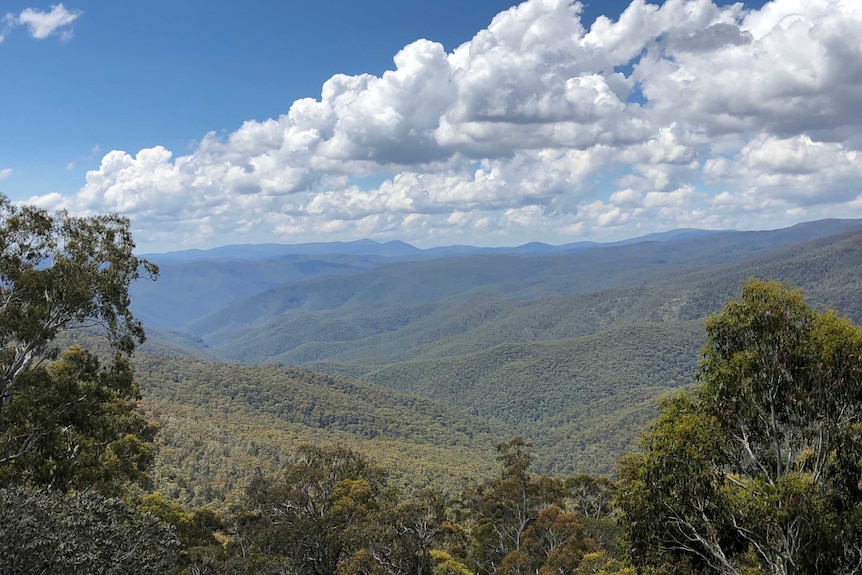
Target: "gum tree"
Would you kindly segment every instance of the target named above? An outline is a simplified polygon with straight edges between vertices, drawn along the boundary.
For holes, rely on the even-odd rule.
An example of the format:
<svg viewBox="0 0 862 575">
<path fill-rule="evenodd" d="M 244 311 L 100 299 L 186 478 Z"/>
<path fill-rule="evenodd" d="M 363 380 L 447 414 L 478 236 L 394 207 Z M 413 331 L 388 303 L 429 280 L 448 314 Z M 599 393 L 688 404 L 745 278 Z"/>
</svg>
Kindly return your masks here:
<svg viewBox="0 0 862 575">
<path fill-rule="evenodd" d="M 139 480 L 152 452 L 146 444 L 148 430 L 134 409 L 139 394 L 127 359 L 136 345 L 144 340 L 143 328 L 129 310 L 129 283 L 143 276 L 155 277 L 158 271 L 154 265 L 133 255 L 134 244 L 127 219 L 114 215 L 74 217 L 64 212 L 52 214 L 33 206 L 18 206 L 0 195 L 0 484 L 29 483 L 62 489 L 100 487 L 110 490 L 124 479 Z M 105 367 L 88 351 L 75 347 L 62 354 L 56 338 L 65 331 L 97 328 L 106 335 L 115 353 Z"/>
<path fill-rule="evenodd" d="M 641 565 L 665 563 L 723 573 L 854 573 L 862 569 L 862 385 L 862 330 L 831 312 L 819 313 L 807 306 L 801 293 L 777 283 L 751 280 L 744 285 L 741 296 L 705 322 L 708 339 L 696 378 L 699 385 L 692 394 L 681 394 L 667 401 L 660 417 L 643 440 L 645 451 L 622 460 L 620 496 L 633 559 Z"/>
</svg>

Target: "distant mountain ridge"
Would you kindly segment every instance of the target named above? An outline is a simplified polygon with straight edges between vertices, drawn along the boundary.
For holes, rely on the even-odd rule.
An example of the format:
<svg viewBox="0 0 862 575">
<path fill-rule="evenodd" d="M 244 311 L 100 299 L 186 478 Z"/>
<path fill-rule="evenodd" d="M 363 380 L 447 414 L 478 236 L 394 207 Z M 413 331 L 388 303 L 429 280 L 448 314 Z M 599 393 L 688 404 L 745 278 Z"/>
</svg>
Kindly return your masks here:
<svg viewBox="0 0 862 575">
<path fill-rule="evenodd" d="M 349 255 L 399 257 L 418 255 L 422 250 L 404 242 L 396 240 L 381 243 L 367 238 L 348 242 L 318 242 L 298 244 L 279 244 L 275 243 L 257 244 L 238 244 L 222 246 L 209 249 L 193 249 L 160 253 L 143 254 L 143 257 L 159 262 L 169 262 L 207 260 L 247 260 L 266 259 L 289 255 Z"/>
<path fill-rule="evenodd" d="M 599 276 L 609 271 L 621 281 L 643 281 L 645 273 L 668 273 L 695 265 L 721 265 L 788 244 L 862 228 L 862 220 L 821 220 L 778 230 L 751 232 L 713 231 L 682 229 L 606 244 L 583 242 L 561 246 L 534 243 L 512 248 L 477 248 L 462 245 L 422 250 L 396 240 L 382 244 L 369 240 L 291 245 L 227 246 L 210 250 L 193 250 L 147 256 L 162 267 L 159 282 L 137 281 L 132 287 L 132 308 L 147 327 L 177 330 L 201 321 L 222 311 L 238 317 L 227 308 L 241 306 L 247 298 L 265 298 L 273 289 L 295 304 L 261 304 L 261 313 L 272 314 L 291 307 L 322 308 L 337 307 L 349 301 L 367 304 L 391 296 L 402 302 L 432 301 L 471 290 L 489 294 L 517 291 L 517 297 L 529 298 L 588 291 L 617 284 Z M 234 322 L 223 322 L 222 329 L 229 329 Z M 426 293 L 417 301 L 419 290 Z"/>
<path fill-rule="evenodd" d="M 380 242 L 368 238 L 352 241 L 317 242 L 294 244 L 265 243 L 261 244 L 235 244 L 206 249 L 192 249 L 158 253 L 147 253 L 140 256 L 158 262 L 180 262 L 204 260 L 230 260 L 267 259 L 290 255 L 344 255 L 398 257 L 471 255 L 488 254 L 510 254 L 521 255 L 559 253 L 589 249 L 595 247 L 621 245 L 651 241 L 673 241 L 687 237 L 717 233 L 724 230 L 678 229 L 665 232 L 659 232 L 620 241 L 608 242 L 583 241 L 559 245 L 553 245 L 541 242 L 530 242 L 519 246 L 483 247 L 464 245 L 441 246 L 422 249 L 400 240 Z"/>
<path fill-rule="evenodd" d="M 826 226 L 834 226 L 837 234 L 862 225 L 862 219 L 825 219 L 808 222 L 803 222 L 790 227 L 772 230 L 712 230 L 693 228 L 681 228 L 609 242 L 585 241 L 556 245 L 535 241 L 516 246 L 485 247 L 459 244 L 426 248 L 420 248 L 400 240 L 381 242 L 367 238 L 351 241 L 316 242 L 293 244 L 270 243 L 256 244 L 233 244 L 204 249 L 192 249 L 164 252 L 143 253 L 139 256 L 159 263 L 216 260 L 259 260 L 290 256 L 374 256 L 392 258 L 408 258 L 422 256 L 441 256 L 507 254 L 518 255 L 566 253 L 596 248 L 628 245 L 650 242 L 671 242 L 704 235 L 758 233 L 781 231 L 799 234 L 799 241 L 822 235 L 819 231 L 812 236 L 806 236 L 805 231 L 819 230 Z"/>
<path fill-rule="evenodd" d="M 373 309 L 380 306 L 398 306 L 415 316 L 417 306 L 448 307 L 458 299 L 481 295 L 506 299 L 526 300 L 557 296 L 569 296 L 659 279 L 695 269 L 736 263 L 803 240 L 831 235 L 844 230 L 846 226 L 812 225 L 761 232 L 724 232 L 707 235 L 690 235 L 671 242 L 646 242 L 600 247 L 574 252 L 527 257 L 501 254 L 469 255 L 387 263 L 357 274 L 313 277 L 302 281 L 278 285 L 245 299 L 239 299 L 186 325 L 188 332 L 212 345 L 219 346 L 259 328 L 262 337 L 271 338 L 270 326 L 283 318 L 294 327 L 284 329 L 301 339 L 306 332 L 296 330 L 295 318 L 316 312 L 337 311 L 336 323 L 345 324 L 353 309 Z M 383 321 L 390 314 L 372 310 L 377 319 L 363 320 L 368 329 L 389 329 Z M 271 342 L 248 343 L 260 350 L 273 349 Z M 310 327 L 316 332 L 320 323 L 313 321 Z M 862 229 L 862 221 L 848 227 Z"/>
</svg>

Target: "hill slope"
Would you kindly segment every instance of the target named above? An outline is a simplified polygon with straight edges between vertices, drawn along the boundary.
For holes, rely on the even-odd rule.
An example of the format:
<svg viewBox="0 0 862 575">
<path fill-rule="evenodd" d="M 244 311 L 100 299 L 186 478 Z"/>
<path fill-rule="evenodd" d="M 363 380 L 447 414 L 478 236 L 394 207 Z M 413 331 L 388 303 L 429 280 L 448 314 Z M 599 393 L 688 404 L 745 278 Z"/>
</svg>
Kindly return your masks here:
<svg viewBox="0 0 862 575">
<path fill-rule="evenodd" d="M 362 273 L 389 260 L 381 257 L 351 256 L 299 256 L 289 255 L 261 260 L 212 260 L 186 261 L 162 260 L 157 256 L 152 259 L 160 265 L 160 276 L 157 282 L 138 282 L 132 285 L 130 294 L 134 313 L 147 325 L 154 328 L 177 329 L 195 319 L 213 312 L 234 301 L 252 296 L 276 286 L 322 276 L 341 276 Z"/>
<path fill-rule="evenodd" d="M 758 232 L 753 236 L 729 237 L 724 243 L 713 241 L 723 233 L 709 236 L 717 253 L 706 257 L 703 237 L 680 241 L 678 253 L 671 244 L 652 244 L 593 250 L 581 254 L 536 258 L 468 258 L 387 266 L 350 278 L 327 278 L 286 286 L 234 304 L 191 326 L 191 331 L 210 346 L 214 353 L 231 360 L 252 363 L 271 361 L 300 364 L 318 362 L 382 364 L 415 358 L 460 355 L 504 343 L 572 338 L 631 323 L 693 320 L 718 310 L 725 300 L 734 296 L 742 280 L 753 275 L 778 278 L 817 292 L 813 301 L 835 302 L 843 289 L 852 284 L 856 233 L 846 235 L 844 253 L 827 253 L 838 235 L 780 248 L 741 247 L 749 239 L 759 246 L 784 241 Z M 829 296 L 824 291 L 826 280 L 836 285 Z M 707 263 L 717 260 L 730 260 L 722 266 Z M 795 237 L 782 229 L 777 236 Z M 841 309 L 855 304 L 850 297 Z"/>
<path fill-rule="evenodd" d="M 858 321 L 862 318 L 862 305 L 854 294 L 862 293 L 862 232 L 803 243 L 756 260 L 719 269 L 689 273 L 657 285 L 613 290 L 569 298 L 552 298 L 509 307 L 496 301 L 498 314 L 461 333 L 418 348 L 412 360 L 380 366 L 361 359 L 375 356 L 362 349 L 343 352 L 314 367 L 322 370 L 345 373 L 385 386 L 437 399 L 467 412 L 512 426 L 540 446 L 539 462 L 549 470 L 567 474 L 578 471 L 609 473 L 616 458 L 631 447 L 632 438 L 655 416 L 655 401 L 662 392 L 690 384 L 704 338 L 699 318 L 719 310 L 726 300 L 736 296 L 742 282 L 750 276 L 780 280 L 803 287 L 810 301 L 819 308 L 834 308 Z M 340 358 L 355 360 L 338 364 Z"/>
<path fill-rule="evenodd" d="M 433 485 L 450 490 L 492 469 L 494 445 L 510 436 L 510 430 L 462 413 L 439 402 L 341 377 L 273 365 L 261 367 L 222 364 L 172 356 L 137 354 L 136 372 L 144 398 L 145 412 L 160 425 L 159 450 L 154 477 L 157 489 L 176 499 L 198 505 L 222 505 L 236 496 L 241 486 L 258 472 L 274 470 L 288 460 L 299 442 L 336 441 L 351 445 L 375 457 L 391 470 L 395 483 L 414 488 Z"/>
<path fill-rule="evenodd" d="M 231 339 L 236 332 L 262 323 L 285 311 L 297 309 L 319 310 L 368 305 L 401 303 L 418 304 L 477 293 L 523 299 L 583 293 L 650 280 L 657 274 L 740 261 L 787 244 L 859 228 L 859 220 L 823 220 L 780 230 L 761 232 L 706 232 L 698 230 L 680 230 L 610 245 L 580 243 L 567 246 L 526 245 L 515 248 L 467 248 L 462 252 L 448 248 L 421 250 L 399 242 L 378 243 L 369 241 L 297 245 L 229 246 L 212 250 L 156 254 L 149 257 L 163 268 L 159 282 L 137 282 L 132 289 L 133 310 L 150 328 L 177 329 L 191 323 L 190 332 L 216 345 Z"/>
<path fill-rule="evenodd" d="M 361 378 L 364 383 L 271 365 L 256 367 L 218 364 L 164 356 L 146 360 L 141 372 L 150 413 L 164 425 L 159 482 L 193 500 L 208 501 L 229 496 L 248 469 L 278 466 L 290 446 L 303 439 L 333 439 L 363 446 L 406 477 L 419 475 L 426 482 L 457 483 L 487 463 L 494 443 L 519 433 L 535 443 L 538 471 L 607 473 L 654 415 L 657 396 L 691 382 L 703 336 L 699 321 L 731 299 L 748 276 L 777 279 L 800 286 L 816 308 L 832 307 L 858 321 L 862 320 L 862 231 L 824 236 L 826 227 L 810 226 L 763 235 L 711 234 L 712 253 L 698 236 L 669 243 L 594 249 L 561 256 L 466 258 L 385 265 L 347 277 L 317 279 L 281 287 L 229 307 L 196 325 L 223 346 L 206 348 L 204 340 L 177 335 L 160 349 L 176 354 L 185 342 L 201 354 L 218 354 L 251 362 L 305 363 L 327 372 Z M 220 328 L 216 317 L 228 317 L 227 328 Z M 817 239 L 793 243 L 800 237 L 813 236 Z"/>
</svg>

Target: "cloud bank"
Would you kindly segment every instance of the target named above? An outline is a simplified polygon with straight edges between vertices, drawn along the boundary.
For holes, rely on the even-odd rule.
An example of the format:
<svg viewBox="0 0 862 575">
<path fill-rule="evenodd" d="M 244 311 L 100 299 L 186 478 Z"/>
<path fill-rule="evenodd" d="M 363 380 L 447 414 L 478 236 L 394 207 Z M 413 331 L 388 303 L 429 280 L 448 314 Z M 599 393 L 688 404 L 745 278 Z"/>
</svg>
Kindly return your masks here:
<svg viewBox="0 0 862 575">
<path fill-rule="evenodd" d="M 601 17 L 587 29 L 580 19 L 581 3 L 564 0 L 530 0 L 497 15 L 488 27 L 452 52 L 430 40 L 413 41 L 394 56 L 394 68 L 381 75 L 333 76 L 322 87 L 320 97 L 297 100 L 279 118 L 247 122 L 225 137 L 207 133 L 191 152 L 180 156 L 161 146 L 132 152 L 109 151 L 74 198 L 53 194 L 29 200 L 44 206 L 82 212 L 115 211 L 132 217 L 140 243 L 156 247 L 202 246 L 240 241 L 303 241 L 327 239 L 398 238 L 426 245 L 461 242 L 494 244 L 541 240 L 559 243 L 586 238 L 606 239 L 677 227 L 740 228 L 772 227 L 825 216 L 862 217 L 862 125 L 862 4 L 856 0 L 775 0 L 759 10 L 745 11 L 741 4 L 720 7 L 707 0 L 668 0 L 661 6 L 634 0 L 616 22 Z M 40 20 L 24 20 L 34 37 L 43 37 L 72 21 L 59 4 Z"/>
</svg>

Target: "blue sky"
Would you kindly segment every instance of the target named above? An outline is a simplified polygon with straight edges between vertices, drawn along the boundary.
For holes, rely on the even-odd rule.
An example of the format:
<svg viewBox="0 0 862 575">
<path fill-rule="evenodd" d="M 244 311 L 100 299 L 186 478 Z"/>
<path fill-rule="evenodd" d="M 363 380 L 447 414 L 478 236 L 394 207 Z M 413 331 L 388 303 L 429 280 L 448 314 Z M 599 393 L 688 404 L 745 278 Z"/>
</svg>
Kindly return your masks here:
<svg viewBox="0 0 862 575">
<path fill-rule="evenodd" d="M 248 119 L 264 119 L 284 113 L 295 99 L 319 96 L 322 83 L 335 74 L 382 73 L 392 65 L 392 57 L 401 47 L 421 37 L 434 38 L 450 48 L 468 40 L 499 11 L 511 6 L 507 1 L 489 2 L 260 2 L 250 6 L 238 3 L 185 0 L 181 2 L 82 2 L 62 6 L 79 16 L 71 25 L 58 29 L 58 37 L 34 41 L 23 28 L 10 31 L 0 53 L 8 84 L 21 88 L 1 94 L 5 129 L 16 138 L 6 138 L 1 156 L 8 162 L 18 160 L 38 172 L 63 170 L 73 158 L 94 156 L 92 148 L 134 150 L 159 144 L 182 151 L 209 131 L 232 131 Z M 31 6 L 27 1 L 7 6 L 13 15 Z M 76 179 L 66 179 L 70 186 L 81 185 L 85 173 L 78 170 Z M 80 163 L 82 169 L 96 167 L 99 157 Z M 74 35 L 69 40 L 58 39 L 65 29 Z M 47 166 L 45 153 L 57 152 Z"/>
<path fill-rule="evenodd" d="M 78 213 L 118 212 L 131 217 L 139 245 L 147 251 L 245 242 L 401 239 L 421 245 L 456 243 L 497 244 L 613 239 L 678 227 L 768 228 L 821 217 L 862 217 L 859 121 L 862 108 L 862 6 L 854 0 L 780 0 L 732 5 L 704 0 L 670 0 L 660 7 L 643 1 L 578 3 L 565 0 L 532 0 L 516 7 L 507 1 L 225 2 L 186 1 L 140 3 L 84 1 L 59 4 L 5 2 L 0 34 L 1 91 L 0 191 L 13 199 Z"/>
</svg>

